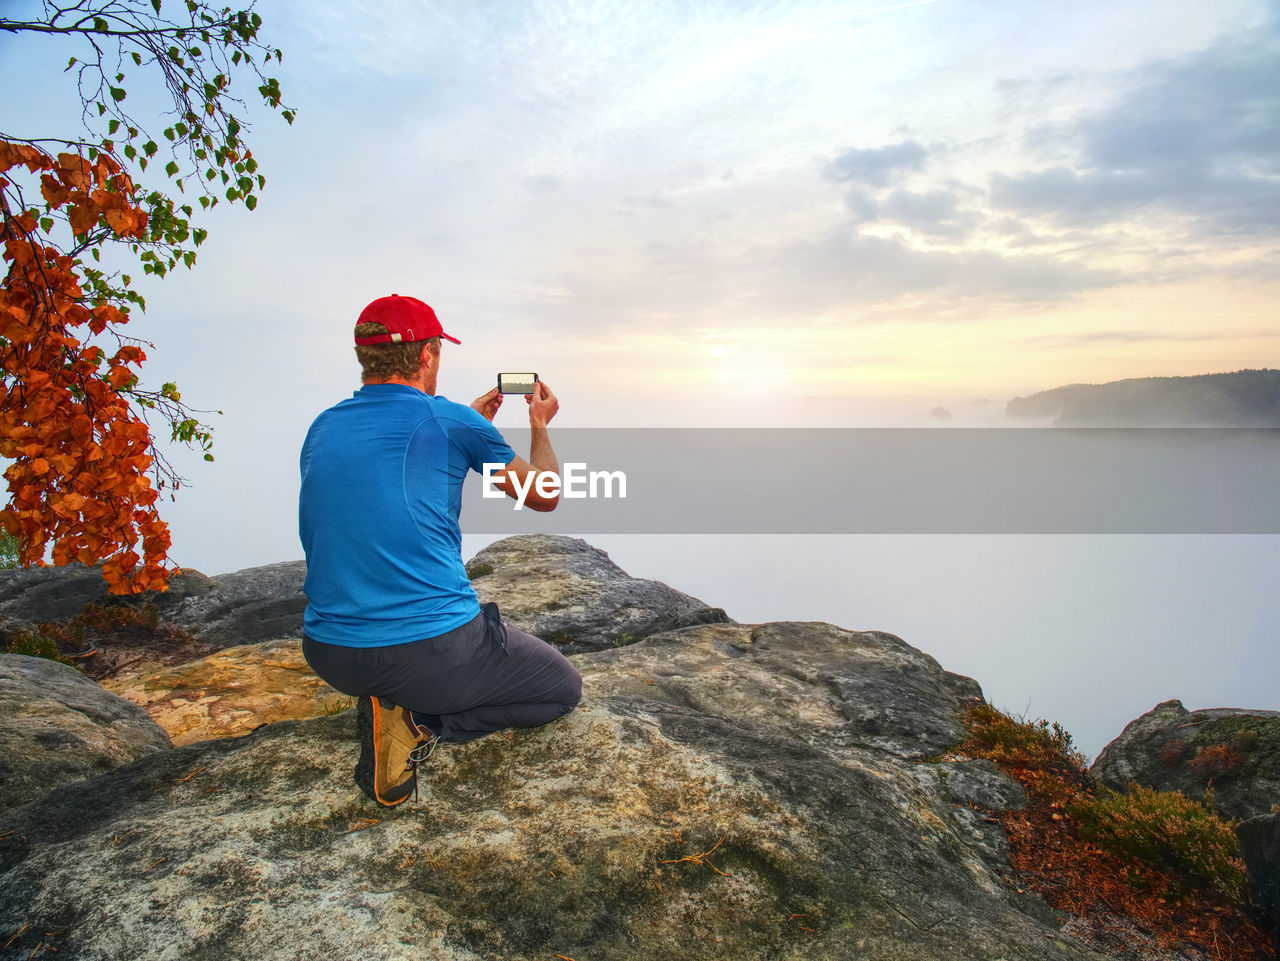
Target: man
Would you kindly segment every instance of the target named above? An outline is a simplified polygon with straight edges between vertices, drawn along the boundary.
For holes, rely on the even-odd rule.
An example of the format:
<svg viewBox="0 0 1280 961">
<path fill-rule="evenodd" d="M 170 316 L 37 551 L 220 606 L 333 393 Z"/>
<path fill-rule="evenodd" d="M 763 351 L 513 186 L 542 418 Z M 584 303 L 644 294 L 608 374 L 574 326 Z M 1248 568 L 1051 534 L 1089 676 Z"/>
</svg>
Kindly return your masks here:
<svg viewBox="0 0 1280 961">
<path fill-rule="evenodd" d="M 485 463 L 506 465 L 498 484 L 515 498 L 517 481 L 529 491 L 526 503 L 535 510 L 553 511 L 559 499 L 536 494 L 538 472 L 559 472 L 546 427 L 558 410 L 558 400 L 543 381 L 526 399 L 532 438 L 529 460 L 515 455 L 491 422 L 504 400 L 496 387 L 466 407 L 436 395 L 441 338 L 461 342 L 444 332 L 432 308 L 416 298 L 394 295 L 377 299 L 362 311 L 355 329 L 356 354 L 363 372 L 361 389 L 314 420 L 302 449 L 299 527 L 307 564 L 303 654 L 314 671 L 335 689 L 356 697 L 360 754 L 355 781 L 377 804 L 393 807 L 417 792 L 417 768 L 440 742 L 465 742 L 502 728 L 540 726 L 571 711 L 581 698 L 581 678 L 570 662 L 551 645 L 500 621 L 494 604 L 482 611 L 462 563 L 459 518 L 463 482 L 469 470 L 482 472 Z"/>
</svg>

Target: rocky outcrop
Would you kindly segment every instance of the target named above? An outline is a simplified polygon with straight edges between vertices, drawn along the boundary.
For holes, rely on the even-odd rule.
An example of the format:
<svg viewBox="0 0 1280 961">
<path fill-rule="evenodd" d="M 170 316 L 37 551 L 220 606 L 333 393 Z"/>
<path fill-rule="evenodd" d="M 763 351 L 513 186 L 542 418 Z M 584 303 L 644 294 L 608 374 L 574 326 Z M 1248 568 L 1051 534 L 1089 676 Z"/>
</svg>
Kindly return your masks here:
<svg viewBox="0 0 1280 961">
<path fill-rule="evenodd" d="M 171 747 L 170 740 L 139 706 L 108 692 L 70 666 L 39 658 L 16 655 L 0 655 L 0 809 L 22 804 L 76 781 L 94 776 L 132 760 Z"/>
<path fill-rule="evenodd" d="M 248 735 L 173 748 L 9 813 L 0 823 L 0 933 L 20 931 L 11 948 L 26 956 L 40 939 L 70 957 L 297 958 L 405 959 L 690 958 L 894 959 L 1099 958 L 1059 931 L 1053 911 L 1007 884 L 1010 866 L 970 805 L 1017 806 L 1021 791 L 990 764 L 929 757 L 959 734 L 960 690 L 977 690 L 894 637 L 813 624 L 699 626 L 649 637 L 639 645 L 576 658 L 586 680 L 584 703 L 554 725 L 440 748 L 421 781 L 422 798 L 395 809 L 379 809 L 356 790 L 350 776 L 357 754 L 352 714 L 271 724 Z M 855 677 L 865 670 L 889 685 L 883 700 Z"/>
<path fill-rule="evenodd" d="M 1280 810 L 1243 820 L 1236 828 L 1254 895 L 1258 903 L 1269 917 L 1277 933 L 1276 949 L 1280 949 Z"/>
<path fill-rule="evenodd" d="M 568 655 L 628 645 L 654 633 L 697 624 L 728 622 L 725 612 L 657 581 L 632 577 L 611 561 L 607 553 L 579 539 L 553 535 L 520 535 L 499 540 L 478 552 L 466 569 L 481 602 L 498 602 L 504 618 L 523 630 L 548 641 Z"/>
<path fill-rule="evenodd" d="M 611 561 L 606 553 L 579 539 L 552 535 L 523 535 L 503 539 L 481 550 L 466 566 L 481 601 L 498 600 L 505 618 L 570 654 L 625 645 L 657 632 L 695 624 L 728 622 L 725 612 L 657 581 L 632 577 Z M 306 573 L 304 561 L 294 561 L 252 568 L 211 578 L 189 568 L 171 577 L 167 591 L 125 599 L 109 597 L 97 569 L 73 563 L 65 567 L 0 572 L 0 622 L 14 629 L 70 619 L 87 604 L 155 604 L 162 622 L 185 629 L 198 643 L 219 648 L 301 636 L 306 599 L 303 589 Z"/>
<path fill-rule="evenodd" d="M 196 638 L 223 647 L 301 635 L 306 598 L 302 591 L 306 565 L 299 560 L 256 567 L 212 578 L 190 568 L 172 575 L 165 592 L 149 592 L 129 598 L 110 596 L 97 568 L 78 564 L 0 572 L 0 622 L 27 629 L 41 623 L 65 621 L 80 612 L 86 604 L 155 605 L 162 621 L 188 629 Z"/>
<path fill-rule="evenodd" d="M 1096 778 L 1114 790 L 1124 790 L 1130 781 L 1161 791 L 1179 791 L 1191 798 L 1202 799 L 1211 784 L 1213 805 L 1225 817 L 1239 819 L 1267 813 L 1280 798 L 1280 712 L 1224 708 L 1189 711 L 1177 699 L 1163 702 L 1126 726 L 1122 734 L 1104 748 L 1090 770 Z"/>
<path fill-rule="evenodd" d="M 52 567 L 8 570 L 0 571 L 0 623 L 31 627 L 42 622 L 62 621 L 78 614 L 87 603 L 101 603 L 108 595 L 106 584 L 97 568 L 78 564 L 70 564 L 64 567 Z"/>
<path fill-rule="evenodd" d="M 228 648 L 198 660 L 174 666 L 140 665 L 127 673 L 104 681 L 102 686 L 139 705 L 180 745 L 210 738 L 243 735 L 264 723 L 317 717 L 351 704 L 351 699 L 329 687 L 312 672 L 303 657 L 299 639 L 286 639 Z"/>
<path fill-rule="evenodd" d="M 934 659 L 884 632 L 853 632 L 826 623 L 782 622 L 757 625 L 716 624 L 658 635 L 626 649 L 603 652 L 580 663 L 585 682 L 595 691 L 657 701 L 737 722 L 747 720 L 764 728 L 784 728 L 786 733 L 832 749 L 855 747 L 883 752 L 907 760 L 940 754 L 964 739 L 957 687 L 970 697 L 982 696 L 977 682 L 945 672 Z"/>
<path fill-rule="evenodd" d="M 283 638 L 301 638 L 303 617 L 307 601 L 303 589 L 306 573 L 304 561 L 293 561 L 255 567 L 208 579 L 193 571 L 187 576 L 202 579 L 191 585 L 184 579 L 162 595 L 153 596 L 165 621 L 187 627 L 204 640 L 214 640 L 225 647 Z"/>
</svg>

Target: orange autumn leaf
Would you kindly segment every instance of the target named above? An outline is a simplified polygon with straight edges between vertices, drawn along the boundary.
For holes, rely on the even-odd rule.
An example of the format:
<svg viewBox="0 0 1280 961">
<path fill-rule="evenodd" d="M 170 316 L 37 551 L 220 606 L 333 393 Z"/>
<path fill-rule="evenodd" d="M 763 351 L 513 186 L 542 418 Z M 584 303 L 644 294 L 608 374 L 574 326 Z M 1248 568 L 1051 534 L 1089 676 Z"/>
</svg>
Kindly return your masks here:
<svg viewBox="0 0 1280 961">
<path fill-rule="evenodd" d="M 146 361 L 145 351 L 133 344 L 120 345 L 110 360 L 88 339 L 129 322 L 128 310 L 116 305 L 88 302 L 75 260 L 42 240 L 37 219 L 26 212 L 6 218 L 3 253 L 7 268 L 0 290 L 0 364 L 6 375 L 0 390 L 0 455 L 13 461 L 5 471 L 10 501 L 0 513 L 0 526 L 20 539 L 22 563 L 42 565 L 47 552 L 54 564 L 103 562 L 103 575 L 113 593 L 163 588 L 168 576 L 169 532 L 154 506 L 159 493 L 145 473 L 152 467 L 150 427 L 135 412 L 126 393 L 137 382 L 132 368 Z M 0 172 L 24 164 L 30 172 L 49 171 L 40 178 L 40 192 L 51 208 L 60 209 L 78 235 L 90 231 L 102 220 L 119 235 L 143 236 L 148 214 L 135 203 L 133 185 L 111 158 L 101 153 L 91 162 L 71 152 L 53 158 L 33 146 L 0 140 Z"/>
</svg>

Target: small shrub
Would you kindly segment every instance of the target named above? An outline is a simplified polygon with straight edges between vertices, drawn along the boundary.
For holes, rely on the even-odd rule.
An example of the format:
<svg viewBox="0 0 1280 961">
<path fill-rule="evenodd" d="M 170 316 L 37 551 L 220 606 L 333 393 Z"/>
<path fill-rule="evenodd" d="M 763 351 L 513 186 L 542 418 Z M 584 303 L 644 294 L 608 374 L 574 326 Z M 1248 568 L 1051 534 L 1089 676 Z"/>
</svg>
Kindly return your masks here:
<svg viewBox="0 0 1280 961">
<path fill-rule="evenodd" d="M 77 648 L 84 646 L 87 639 L 108 638 L 119 636 L 184 640 L 190 639 L 189 632 L 181 626 L 161 624 L 159 607 L 149 601 L 138 607 L 122 604 L 101 605 L 89 602 L 76 614 L 65 622 L 43 623 L 39 625 L 41 633 L 68 647 Z"/>
<path fill-rule="evenodd" d="M 1006 714 L 988 704 L 982 703 L 970 708 L 965 718 L 970 735 L 968 746 L 997 761 L 1004 760 L 1025 764 L 1038 762 L 1052 766 L 1064 765 L 1081 771 L 1087 766 L 1087 759 L 1074 748 L 1072 736 L 1060 723 L 1041 719 L 1029 721 Z"/>
<path fill-rule="evenodd" d="M 1233 823 L 1225 821 L 1205 804 L 1188 799 L 1179 792 L 1160 792 L 1132 783 L 1128 792 L 1078 802 L 1070 808 L 1082 834 L 1106 850 L 1129 855 L 1143 862 L 1190 878 L 1239 905 L 1246 900 L 1246 873 Z"/>
<path fill-rule="evenodd" d="M 1202 780 L 1209 784 L 1222 779 L 1237 771 L 1243 763 L 1243 759 L 1231 746 L 1224 744 L 1204 746 L 1188 764 Z"/>
<path fill-rule="evenodd" d="M 1170 738 L 1164 742 L 1161 751 L 1161 760 L 1164 765 L 1169 766 L 1175 765 L 1185 757 L 1188 747 L 1187 742 L 1177 738 Z"/>
<path fill-rule="evenodd" d="M 66 664 L 74 663 L 63 657 L 59 647 L 53 639 L 41 633 L 33 631 L 21 631 L 12 635 L 5 641 L 2 649 L 3 653 L 24 655 L 43 658 Z"/>
<path fill-rule="evenodd" d="M 1245 729 L 1238 732 L 1231 742 L 1231 746 L 1238 754 L 1247 755 L 1257 750 L 1261 744 L 1261 739 L 1256 731 Z"/>
<path fill-rule="evenodd" d="M 346 711 L 355 706 L 355 699 L 348 699 L 343 701 L 336 701 L 329 704 L 325 705 L 324 710 L 325 716 L 332 716 Z"/>
</svg>

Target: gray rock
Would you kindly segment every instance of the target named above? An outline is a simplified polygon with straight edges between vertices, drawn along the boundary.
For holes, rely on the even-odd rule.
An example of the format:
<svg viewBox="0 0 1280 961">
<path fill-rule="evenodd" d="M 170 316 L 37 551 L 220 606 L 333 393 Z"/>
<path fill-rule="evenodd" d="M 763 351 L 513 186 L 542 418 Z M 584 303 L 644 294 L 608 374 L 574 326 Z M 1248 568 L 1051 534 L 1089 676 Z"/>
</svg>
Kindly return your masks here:
<svg viewBox="0 0 1280 961">
<path fill-rule="evenodd" d="M 466 567 L 481 602 L 497 601 L 504 617 L 516 626 L 557 646 L 563 653 L 572 654 L 628 645 L 654 633 L 690 625 L 729 622 L 725 612 L 657 581 L 631 577 L 610 560 L 608 554 L 579 539 L 555 535 L 519 535 L 500 540 L 479 551 Z"/>
<path fill-rule="evenodd" d="M 169 736 L 138 705 L 108 692 L 70 666 L 45 659 L 18 655 L 0 655 L 0 809 L 26 803 L 72 782 L 91 777 L 135 759 L 171 747 Z"/>
<path fill-rule="evenodd" d="M 1277 933 L 1277 942 L 1280 942 L 1280 813 L 1272 812 L 1244 820 L 1237 825 L 1236 829 L 1253 892 L 1259 904 L 1266 913 Z"/>
<path fill-rule="evenodd" d="M 186 627 L 203 640 L 215 642 L 222 647 L 301 636 L 306 599 L 303 589 L 306 573 L 305 561 L 291 561 L 256 567 L 207 579 L 197 572 L 190 572 L 187 579 L 175 579 L 177 588 L 151 597 L 159 607 L 163 620 Z"/>
<path fill-rule="evenodd" d="M 629 648 L 601 653 L 582 662 L 583 676 L 604 692 L 647 698 L 723 718 L 744 719 L 829 748 L 857 747 L 914 759 L 939 754 L 964 739 L 958 702 L 951 690 L 952 681 L 934 659 L 888 633 L 852 631 L 817 622 L 781 622 L 756 625 L 723 624 L 698 626 L 653 636 Z"/>
<path fill-rule="evenodd" d="M 946 790 L 955 803 L 987 811 L 999 812 L 1013 810 L 1021 810 L 1026 805 L 1026 793 L 1021 784 L 1004 774 L 992 761 L 984 759 L 972 759 L 940 766 Z"/>
<path fill-rule="evenodd" d="M 1268 812 L 1280 796 L 1280 712 L 1227 708 L 1187 711 L 1178 699 L 1163 702 L 1126 726 L 1122 734 L 1105 747 L 1089 770 L 1100 782 L 1116 790 L 1125 790 L 1130 780 L 1159 791 L 1180 791 L 1189 798 L 1204 799 L 1208 785 L 1213 787 L 1213 805 L 1224 817 L 1240 819 Z"/>
<path fill-rule="evenodd" d="M 42 622 L 53 622 L 65 620 L 80 612 L 86 603 L 100 603 L 108 597 L 106 584 L 97 568 L 73 563 L 64 567 L 24 568 L 0 571 L 0 621 L 30 627 Z"/>
<path fill-rule="evenodd" d="M 899 753 L 869 745 L 913 741 L 913 751 L 940 740 L 945 714 L 960 711 L 936 664 L 888 635 L 860 635 L 820 625 L 694 627 L 577 660 L 588 680 L 580 709 L 553 725 L 441 748 L 421 780 L 421 801 L 381 810 L 356 791 L 350 776 L 357 753 L 352 714 L 268 725 L 248 735 L 174 748 L 9 813 L 0 828 L 0 933 L 29 928 L 12 943 L 23 958 L 42 937 L 64 957 L 186 959 L 454 959 L 637 958 L 678 961 L 693 957 L 892 961 L 1102 958 L 1059 932 L 1053 911 L 1016 893 L 952 816 L 953 797 Z M 691 644 L 717 684 L 677 683 L 678 671 L 654 678 L 655 649 L 671 654 Z M 886 707 L 872 704 L 873 689 L 821 674 L 838 649 L 889 686 Z M 896 718 L 910 704 L 923 711 L 928 737 L 910 739 Z M 775 699 L 764 704 L 730 696 L 735 685 Z M 768 671 L 786 662 L 773 688 L 764 686 Z M 857 728 L 869 717 L 882 722 L 866 737 Z"/>
<path fill-rule="evenodd" d="M 571 654 L 629 644 L 653 633 L 693 624 L 728 622 L 725 612 L 657 581 L 632 577 L 608 559 L 608 555 L 579 539 L 549 535 L 524 535 L 503 539 L 483 549 L 466 565 L 481 601 L 498 600 L 505 619 Z M 97 569 L 80 565 L 0 573 L 0 622 L 15 628 L 71 618 L 87 603 L 155 604 L 165 622 L 187 628 L 196 639 L 219 648 L 301 636 L 305 606 L 305 562 L 294 560 L 211 577 L 189 569 L 171 577 L 167 591 L 128 598 L 109 597 Z"/>
<path fill-rule="evenodd" d="M 110 596 L 97 568 L 78 564 L 0 572 L 0 620 L 11 630 L 31 627 L 43 622 L 64 621 L 79 613 L 87 603 L 138 606 L 154 602 L 165 622 L 187 628 L 195 637 L 219 647 L 301 636 L 303 612 L 307 603 L 302 587 L 306 574 L 304 561 L 294 561 L 261 566 L 211 578 L 188 568 L 171 576 L 165 592 L 148 592 L 130 597 Z"/>
</svg>

